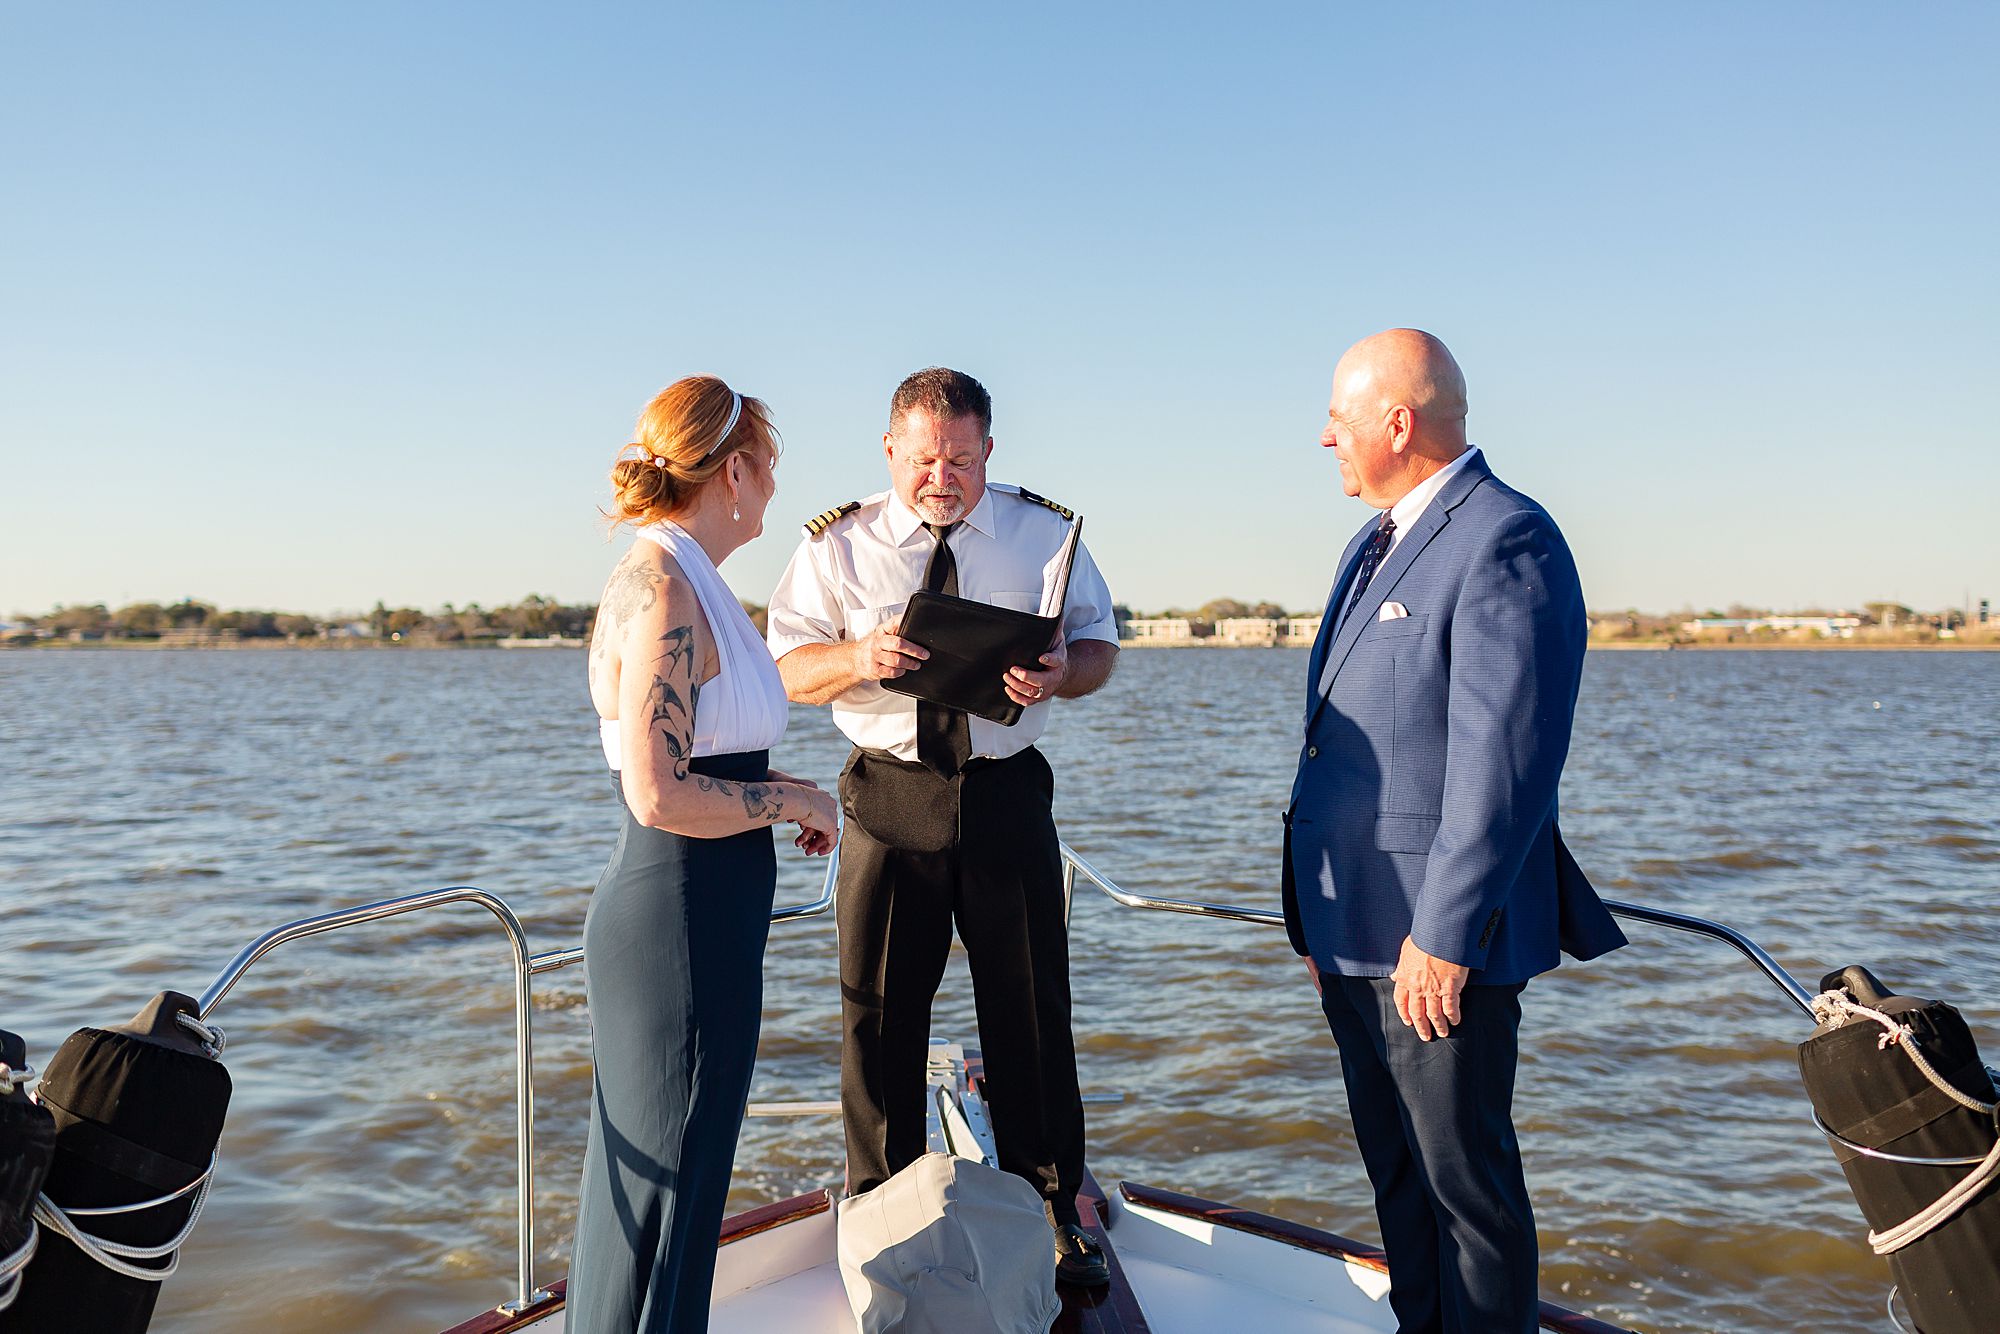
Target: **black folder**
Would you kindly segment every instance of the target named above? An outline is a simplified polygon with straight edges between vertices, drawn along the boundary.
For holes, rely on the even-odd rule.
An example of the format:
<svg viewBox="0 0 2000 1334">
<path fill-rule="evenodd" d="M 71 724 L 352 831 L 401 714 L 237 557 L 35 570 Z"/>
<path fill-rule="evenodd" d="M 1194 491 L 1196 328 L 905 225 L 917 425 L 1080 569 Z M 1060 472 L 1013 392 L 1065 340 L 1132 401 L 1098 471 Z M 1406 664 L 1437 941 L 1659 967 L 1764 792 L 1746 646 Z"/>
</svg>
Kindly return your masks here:
<svg viewBox="0 0 2000 1334">
<path fill-rule="evenodd" d="M 1054 605 L 1054 615 L 1038 615 L 942 593 L 921 590 L 912 595 L 903 613 L 899 634 L 928 650 L 930 657 L 903 675 L 880 682 L 885 689 L 970 713 L 1007 727 L 1017 723 L 1024 709 L 1006 694 L 1002 682 L 1006 669 L 1016 666 L 1041 670 L 1040 657 L 1052 647 L 1063 623 L 1069 577 L 1080 541 L 1081 516 L 1074 520 L 1062 551 L 1063 561 L 1052 599 L 1045 596 L 1043 606 Z"/>
</svg>

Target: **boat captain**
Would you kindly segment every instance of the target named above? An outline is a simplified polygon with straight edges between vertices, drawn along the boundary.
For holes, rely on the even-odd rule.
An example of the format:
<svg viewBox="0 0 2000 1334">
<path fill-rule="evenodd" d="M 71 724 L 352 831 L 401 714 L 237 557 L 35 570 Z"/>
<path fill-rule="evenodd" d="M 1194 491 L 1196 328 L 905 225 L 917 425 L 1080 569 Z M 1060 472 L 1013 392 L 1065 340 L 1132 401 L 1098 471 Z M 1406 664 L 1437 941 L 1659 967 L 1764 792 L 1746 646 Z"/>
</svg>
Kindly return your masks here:
<svg viewBox="0 0 2000 1334">
<path fill-rule="evenodd" d="M 873 1188 L 926 1152 L 926 1075 L 931 1005 L 947 962 L 954 924 L 969 956 L 998 1164 L 1036 1187 L 1053 1227 L 1058 1279 L 1087 1286 L 1108 1283 L 1108 1266 L 1098 1245 L 1080 1228 L 1076 1200 L 1084 1165 L 1084 1127 L 1073 1046 L 1060 851 L 1052 814 L 1053 771 L 1036 746 L 1055 699 L 1087 696 L 1109 678 L 1118 645 L 1110 591 L 1086 549 L 1075 550 L 1057 637 L 1037 668 L 1008 668 L 1004 690 L 1023 711 L 1011 727 L 883 688 L 928 655 L 898 633 L 903 605 L 920 588 L 1035 614 L 1075 516 L 1053 501 L 984 478 L 992 447 L 990 397 L 976 379 L 961 372 L 933 367 L 910 376 L 896 390 L 883 443 L 893 485 L 885 492 L 837 507 L 810 521 L 768 608 L 768 641 L 792 701 L 831 705 L 834 722 L 855 746 L 839 779 L 846 824 L 839 875 L 839 961 L 843 1018 L 842 1095 L 850 1195 Z"/>
</svg>

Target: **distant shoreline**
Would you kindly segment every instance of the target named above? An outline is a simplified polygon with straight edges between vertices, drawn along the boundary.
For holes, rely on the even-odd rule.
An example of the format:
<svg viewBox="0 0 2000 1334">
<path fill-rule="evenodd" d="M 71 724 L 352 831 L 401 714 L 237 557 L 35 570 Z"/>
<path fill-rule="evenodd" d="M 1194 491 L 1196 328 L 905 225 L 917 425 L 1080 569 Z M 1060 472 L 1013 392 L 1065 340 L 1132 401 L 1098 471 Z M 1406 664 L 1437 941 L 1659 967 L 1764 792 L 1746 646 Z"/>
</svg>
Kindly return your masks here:
<svg viewBox="0 0 2000 1334">
<path fill-rule="evenodd" d="M 294 651 L 311 652 L 386 651 L 521 651 L 580 650 L 588 646 L 584 639 L 529 639 L 506 643 L 494 640 L 430 642 L 395 642 L 366 639 L 321 640 L 317 639 L 284 640 L 260 638 L 208 644 L 167 643 L 154 640 L 46 640 L 23 644 L 0 644 L 0 652 Z M 2000 641 L 1879 643 L 1875 642 L 1832 641 L 1809 643 L 1749 643 L 1592 642 L 1587 647 L 1593 651 L 1632 652 L 1874 652 L 1897 651 L 1949 652 L 2000 652 Z M 1145 651 L 1233 651 L 1293 649 L 1304 651 L 1306 647 L 1185 641 L 1164 643 L 1122 640 L 1120 647 Z"/>
<path fill-rule="evenodd" d="M 1717 652 L 1740 651 L 1769 652 L 1939 651 L 1946 652 L 2000 652 L 2000 641 L 1962 641 L 1860 642 L 1849 640 L 1771 643 L 1741 642 L 1591 641 L 1588 649 L 1625 652 Z M 1120 647 L 1140 650 L 1203 651 L 1307 648 L 1303 645 L 1280 645 L 1217 643 L 1204 640 L 1169 641 L 1123 640 Z"/>
<path fill-rule="evenodd" d="M 387 651 L 517 651 L 580 650 L 587 647 L 587 641 L 579 638 L 521 640 L 509 643 L 491 639 L 460 641 L 402 642 L 367 639 L 309 639 L 253 638 L 211 643 L 175 643 L 156 640 L 44 640 L 21 644 L 0 644 L 0 652 L 81 651 L 141 652 L 152 651 L 303 651 L 308 652 Z"/>
</svg>

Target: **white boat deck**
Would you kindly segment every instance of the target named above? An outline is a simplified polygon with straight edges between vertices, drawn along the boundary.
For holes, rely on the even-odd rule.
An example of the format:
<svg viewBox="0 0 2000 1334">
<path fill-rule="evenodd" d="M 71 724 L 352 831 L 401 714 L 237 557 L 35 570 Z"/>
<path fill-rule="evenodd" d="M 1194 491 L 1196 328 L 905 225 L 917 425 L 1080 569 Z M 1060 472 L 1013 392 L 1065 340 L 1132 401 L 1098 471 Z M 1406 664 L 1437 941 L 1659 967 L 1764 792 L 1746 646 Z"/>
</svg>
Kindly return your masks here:
<svg viewBox="0 0 2000 1334">
<path fill-rule="evenodd" d="M 1093 1291 L 1058 1287 L 1064 1303 L 1050 1334 L 1392 1334 L 1398 1324 L 1388 1302 L 1389 1283 L 1380 1253 L 1298 1224 L 1155 1188 L 1128 1184 L 1104 1197 L 1089 1177 L 1078 1204 L 1105 1246 L 1113 1270 L 1110 1287 Z M 710 1328 L 713 1334 L 857 1334 L 837 1261 L 834 1192 L 820 1191 L 727 1220 L 714 1276 Z M 934 1092 L 930 1148 L 992 1164 L 991 1136 L 976 1075 L 977 1059 L 954 1044 L 934 1043 L 930 1077 Z M 449 1334 L 560 1334 L 565 1318 L 558 1309 L 522 1321 L 485 1316 Z M 1543 1329 L 1565 1334 L 1628 1334 L 1612 1326 L 1543 1304 Z"/>
<path fill-rule="evenodd" d="M 1386 1302 L 1387 1278 L 1374 1270 L 1258 1236 L 1117 1201 L 1112 1204 L 1112 1244 L 1144 1323 L 1155 1334 L 1200 1334 L 1249 1329 L 1278 1334 L 1381 1334 L 1396 1327 Z M 834 1213 L 828 1210 L 725 1245 L 719 1253 L 710 1329 L 716 1334 L 854 1334 L 857 1329 L 834 1257 Z M 1073 1294 L 1055 1330 L 1130 1329 L 1109 1310 L 1099 1319 L 1089 1300 Z M 521 1328 L 540 1334 L 560 1334 L 565 1322 L 560 1311 Z"/>
</svg>

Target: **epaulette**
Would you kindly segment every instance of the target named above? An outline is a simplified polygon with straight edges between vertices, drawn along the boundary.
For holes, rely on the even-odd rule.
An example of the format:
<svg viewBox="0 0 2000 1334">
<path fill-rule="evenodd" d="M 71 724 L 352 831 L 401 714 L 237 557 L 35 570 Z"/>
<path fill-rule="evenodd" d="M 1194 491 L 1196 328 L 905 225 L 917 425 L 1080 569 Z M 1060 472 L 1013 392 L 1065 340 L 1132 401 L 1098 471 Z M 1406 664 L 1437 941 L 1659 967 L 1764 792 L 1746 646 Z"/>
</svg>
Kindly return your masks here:
<svg viewBox="0 0 2000 1334">
<path fill-rule="evenodd" d="M 852 501 L 828 510 L 803 524 L 804 532 L 810 537 L 817 537 L 842 517 L 860 507 L 860 501 Z"/>
<path fill-rule="evenodd" d="M 1021 498 L 1041 505 L 1057 513 L 1066 521 L 1073 521 L 1075 517 L 1073 511 L 1049 499 L 1024 488 L 1019 488 L 1017 493 Z"/>
</svg>

